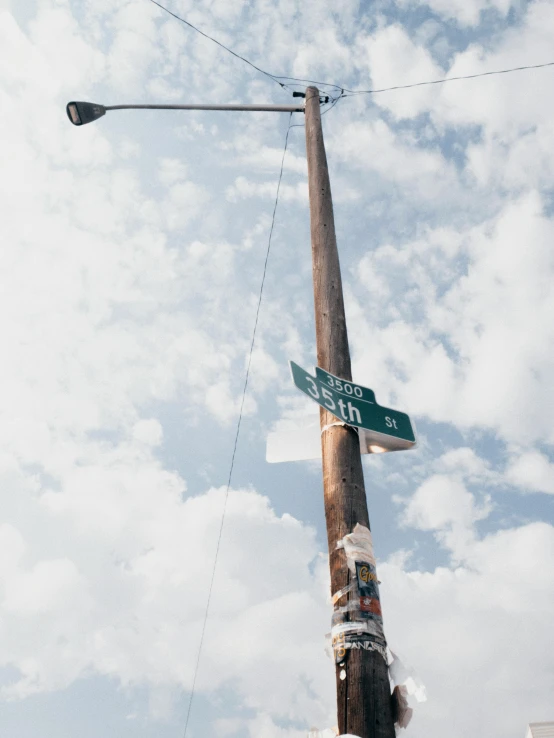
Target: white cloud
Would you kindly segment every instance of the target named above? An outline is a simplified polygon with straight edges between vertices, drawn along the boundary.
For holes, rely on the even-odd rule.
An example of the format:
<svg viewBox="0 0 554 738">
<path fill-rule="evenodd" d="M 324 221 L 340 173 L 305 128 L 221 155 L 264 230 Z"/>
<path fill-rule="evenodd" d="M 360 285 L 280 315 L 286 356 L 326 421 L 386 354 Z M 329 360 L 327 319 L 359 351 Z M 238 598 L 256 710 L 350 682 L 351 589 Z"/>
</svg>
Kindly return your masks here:
<svg viewBox="0 0 554 738">
<path fill-rule="evenodd" d="M 223 423 L 229 423 L 235 416 L 238 412 L 240 401 L 234 399 L 231 393 L 228 380 L 223 379 L 215 383 L 213 383 L 206 389 L 205 400 L 207 409 L 220 419 Z"/>
<path fill-rule="evenodd" d="M 5 525 L 0 532 L 0 544 L 11 564 L 3 567 L 0 589 L 3 628 L 12 634 L 9 646 L 3 650 L 3 662 L 20 670 L 20 679 L 4 688 L 5 696 L 22 697 L 33 692 L 62 688 L 91 669 L 127 684 L 189 688 L 224 501 L 224 489 L 182 500 L 183 484 L 176 476 L 163 471 L 146 450 L 131 446 L 125 451 L 114 451 L 108 468 L 105 458 L 87 462 L 60 481 L 60 491 L 43 493 L 38 499 L 18 488 L 51 539 L 41 537 L 22 559 L 28 530 L 22 532 Z M 280 718 L 328 720 L 324 697 L 332 685 L 332 669 L 323 652 L 323 636 L 330 617 L 325 603 L 326 561 L 318 555 L 313 531 L 287 515 L 277 517 L 265 499 L 252 491 L 231 490 L 197 690 L 213 694 L 219 687 L 231 682 L 247 705 Z M 66 548 L 72 558 L 48 558 L 47 549 Z M 259 677 L 269 669 L 274 676 L 270 683 Z M 64 647 L 59 649 L 59 638 L 63 632 Z"/>
<path fill-rule="evenodd" d="M 405 85 L 422 81 L 437 79 L 444 76 L 444 72 L 435 62 L 427 49 L 414 43 L 407 32 L 399 25 L 390 25 L 378 30 L 372 35 L 363 40 L 359 48 L 367 65 L 370 76 L 372 89 L 381 89 L 401 84 Z M 434 94 L 431 88 L 404 90 L 402 94 L 388 93 L 376 94 L 374 98 L 376 103 L 390 111 L 398 119 L 413 117 L 426 110 L 431 103 Z"/>
<path fill-rule="evenodd" d="M 237 202 L 243 199 L 254 197 L 262 197 L 270 199 L 275 199 L 277 190 L 277 185 L 276 181 L 261 182 L 254 182 L 242 176 L 236 178 L 234 184 L 227 188 L 226 194 L 227 198 L 230 202 Z M 307 181 L 300 182 L 295 185 L 281 184 L 279 195 L 279 199 L 286 202 L 295 201 L 303 203 L 307 203 L 308 199 L 308 190 Z"/>
<path fill-rule="evenodd" d="M 228 243 L 187 241 L 187 224 L 203 219 L 208 198 L 205 188 L 186 176 L 186 165 L 170 157 L 159 158 L 159 177 L 168 189 L 158 202 L 145 192 L 127 157 L 136 150 L 136 142 L 123 137 L 123 164 L 104 136 L 101 125 L 72 128 L 63 115 L 62 91 L 74 88 L 102 65 L 102 54 L 87 48 L 74 50 L 81 64 L 67 64 L 68 75 L 61 75 L 56 89 L 44 84 L 44 76 L 60 54 L 67 60 L 73 55 L 73 45 L 86 43 L 67 29 L 57 42 L 55 58 L 49 55 L 52 26 L 76 27 L 66 8 L 58 8 L 51 19 L 46 9 L 33 26 L 33 44 L 6 13 L 0 31 L 13 62 L 3 79 L 4 95 L 13 94 L 0 122 L 0 130 L 11 142 L 4 152 L 2 197 L 7 277 L 2 296 L 4 355 L 0 377 L 11 390 L 0 402 L 0 415 L 6 421 L 0 434 L 7 447 L 27 463 L 47 462 L 52 472 L 70 461 L 75 436 L 107 428 L 130 433 L 146 402 L 169 398 L 184 381 L 197 389 L 186 394 L 189 404 L 205 406 L 207 389 L 224 382 L 235 357 L 242 368 L 251 326 L 235 318 L 244 310 L 230 299 L 235 290 L 248 300 L 235 277 L 234 246 Z M 227 420 L 239 387 L 227 385 L 230 403 L 224 411 L 217 403 L 209 403 L 215 414 Z M 180 253 L 167 239 L 170 231 L 178 231 L 182 246 Z M 233 328 L 233 343 L 228 340 L 230 324 Z"/>
<path fill-rule="evenodd" d="M 283 148 L 269 147 L 261 143 L 254 145 L 251 137 L 244 137 L 246 138 L 233 141 L 233 149 L 237 150 L 241 153 L 240 160 L 245 166 L 254 167 L 259 170 L 275 174 L 279 172 L 283 156 Z M 290 171 L 302 175 L 307 175 L 307 163 L 305 157 L 296 155 L 288 150 L 285 157 L 284 164 L 284 172 Z"/>
<path fill-rule="evenodd" d="M 500 480 L 500 476 L 493 471 L 487 460 L 478 456 L 473 449 L 466 447 L 459 447 L 445 452 L 440 458 L 435 461 L 434 466 L 438 471 L 452 475 L 458 476 L 463 479 L 473 482 L 486 482 L 493 483 Z"/>
<path fill-rule="evenodd" d="M 412 180 L 421 175 L 438 174 L 443 168 L 445 164 L 440 154 L 432 151 L 428 152 L 413 148 L 398 135 L 393 132 L 383 121 L 379 120 L 369 124 L 359 123 L 349 125 L 341 134 L 342 141 L 341 158 L 346 159 L 356 159 L 359 165 L 369 165 L 382 175 L 399 182 Z M 374 158 L 373 153 L 378 145 L 380 156 Z"/>
<path fill-rule="evenodd" d="M 313 78 L 317 69 L 318 79 L 339 79 L 346 73 L 351 62 L 351 54 L 347 45 L 339 39 L 336 30 L 329 26 L 317 28 L 317 32 L 303 43 L 299 43 L 296 47 L 291 75 L 298 78 Z"/>
<path fill-rule="evenodd" d="M 130 95 L 140 94 L 143 85 L 142 81 L 152 64 L 162 59 L 162 51 L 157 41 L 158 37 L 156 20 L 157 10 L 151 3 L 141 4 L 131 0 L 118 7 L 109 20 L 115 33 L 107 59 L 110 82 L 114 89 L 121 94 Z"/>
<path fill-rule="evenodd" d="M 359 275 L 362 282 L 367 278 L 368 288 L 378 282 L 381 291 L 388 289 L 394 296 L 383 313 L 380 295 L 370 296 L 385 327 L 379 329 L 366 323 L 367 303 L 363 312 L 359 306 L 353 314 L 357 324 L 356 356 L 358 370 L 374 376 L 385 389 L 394 389 L 398 401 L 406 410 L 444 422 L 490 429 L 500 436 L 516 442 L 541 440 L 552 444 L 554 438 L 544 407 L 548 401 L 554 368 L 549 350 L 553 310 L 550 284 L 554 274 L 554 264 L 551 251 L 552 221 L 541 212 L 541 203 L 535 194 L 507 206 L 496 218 L 463 234 L 463 249 L 451 251 L 452 264 L 436 235 L 396 247 L 384 246 L 365 258 Z M 466 261 L 465 273 L 458 277 L 453 265 Z M 414 312 L 424 318 L 422 322 L 412 323 Z M 385 404 L 386 394 L 379 401 Z"/>
<path fill-rule="evenodd" d="M 161 159 L 158 176 L 161 183 L 168 187 L 186 179 L 187 173 L 187 166 L 182 160 L 174 158 L 165 157 Z"/>
<path fill-rule="evenodd" d="M 511 460 L 506 471 L 506 475 L 507 481 L 520 487 L 525 490 L 550 494 L 554 494 L 554 464 L 543 454 L 537 451 L 529 451 Z"/>
<path fill-rule="evenodd" d="M 357 26 L 357 14 L 359 7 L 357 0 L 345 0 L 341 5 L 341 12 L 337 13 L 336 8 L 330 0 L 302 0 L 280 0 L 276 2 L 260 0 L 249 20 L 249 46 L 252 57 L 259 66 L 274 73 L 334 82 L 349 74 L 353 64 L 349 41 Z"/>
<path fill-rule="evenodd" d="M 458 136 L 460 151 L 467 146 L 467 172 L 482 186 L 494 184 L 519 191 L 528 187 L 547 186 L 552 177 L 554 163 L 552 159 L 552 109 L 550 98 L 543 93 L 551 75 L 551 69 L 547 68 L 407 90 L 389 92 L 373 96 L 374 103 L 399 118 L 412 118 L 426 111 L 439 134 L 449 130 L 460 132 L 465 126 L 468 136 L 466 143 Z M 551 2 L 539 1 L 527 4 L 522 24 L 509 27 L 481 43 L 472 43 L 455 55 L 449 69 L 445 73 L 436 66 L 427 48 L 413 43 L 399 25 L 385 26 L 366 40 L 374 87 L 379 87 L 475 74 L 541 63 L 550 59 L 550 40 L 554 26 L 554 12 Z M 462 8 L 476 21 L 480 15 L 476 11 L 494 5 L 505 13 L 510 9 L 510 2 L 488 3 L 464 1 L 458 5 L 452 2 L 440 3 L 453 12 Z"/>
<path fill-rule="evenodd" d="M 155 689 L 151 709 L 160 716 L 171 709 L 172 686 L 189 686 L 223 502 L 223 489 L 183 500 L 179 478 L 171 478 L 143 451 L 128 449 L 127 456 L 115 453 L 111 469 L 91 485 L 82 485 L 92 471 L 41 498 L 19 491 L 39 516 L 42 530 L 49 530 L 50 543 L 35 540 L 24 560 L 22 543 L 32 530 L 1 529 L 0 537 L 14 553 L 8 574 L 12 607 L 3 604 L 3 622 L 13 636 L 3 659 L 19 668 L 23 679 L 3 692 L 13 698 L 66 685 L 90 669 L 129 684 L 150 684 Z M 388 642 L 414 665 L 428 688 L 429 702 L 417 707 L 412 729 L 438 735 L 455 719 L 450 735 L 459 738 L 479 719 L 467 717 L 466 703 L 478 704 L 479 683 L 469 677 L 477 667 L 487 682 L 488 702 L 499 709 L 507 689 L 515 689 L 523 673 L 532 681 L 525 700 L 510 702 L 509 715 L 490 724 L 492 738 L 505 734 L 505 722 L 524 720 L 524 710 L 535 709 L 540 715 L 551 688 L 542 653 L 553 611 L 548 576 L 554 562 L 554 530 L 542 523 L 488 535 L 457 552 L 462 558 L 457 568 L 406 572 L 406 558 L 379 564 Z M 257 715 L 236 728 L 295 738 L 306 731 L 281 726 L 289 720 L 304 721 L 324 727 L 332 724 L 332 663 L 324 656 L 322 635 L 328 628 L 330 609 L 327 599 L 327 559 L 318 559 L 313 531 L 288 516 L 276 517 L 266 500 L 252 491 L 231 491 L 205 646 L 197 686 L 199 693 L 211 695 L 228 683 Z M 480 515 L 467 492 L 447 478 L 435 477 L 416 494 L 410 511 L 424 527 L 446 528 L 460 521 L 469 528 Z M 58 544 L 72 553 L 64 563 L 51 555 Z M 259 676 L 269 669 L 273 676 L 270 684 Z M 448 691 L 456 689 L 459 699 L 452 701 Z M 42 587 L 28 585 L 38 575 Z M 442 538 L 443 545 L 454 545 L 452 539 Z"/>
<path fill-rule="evenodd" d="M 430 113 L 438 125 L 460 126 L 483 126 L 483 138 L 486 146 L 503 144 L 516 145 L 516 151 L 523 146 L 529 147 L 529 139 L 518 140 L 538 128 L 545 127 L 542 133 L 543 139 L 552 117 L 552 107 L 550 99 L 544 95 L 545 86 L 550 78 L 550 68 L 495 76 L 474 82 L 454 82 L 440 86 Z M 554 10 L 551 3 L 540 1 L 528 4 L 523 23 L 493 37 L 489 43 L 482 46 L 473 44 L 455 56 L 453 63 L 445 76 L 456 76 L 504 69 L 549 61 L 551 52 L 549 43 L 554 25 Z M 540 157 L 535 156 L 535 165 L 540 167 Z M 498 163 L 502 168 L 503 160 L 499 158 Z M 512 162 L 508 161 L 508 167 L 513 168 Z"/>
<path fill-rule="evenodd" d="M 155 419 L 144 419 L 135 423 L 132 430 L 133 438 L 141 442 L 151 446 L 156 446 L 161 443 L 163 436 L 163 429 L 160 423 Z"/>
<path fill-rule="evenodd" d="M 3 573 L 8 573 L 16 567 L 25 550 L 25 544 L 20 532 L 14 526 L 3 523 L 0 527 L 0 566 Z"/>
<path fill-rule="evenodd" d="M 489 185 L 494 181 L 509 190 L 519 191 L 525 187 L 548 187 L 554 168 L 554 162 L 552 156 L 552 142 L 554 138 L 553 126 L 549 123 L 540 123 L 529 132 L 517 137 L 514 141 L 507 142 L 497 137 L 487 137 L 484 142 L 470 146 L 467 151 L 468 170 L 473 174 L 480 185 Z"/>
<path fill-rule="evenodd" d="M 18 617 L 23 617 L 31 615 L 40 617 L 49 612 L 57 611 L 69 601 L 82 599 L 85 593 L 80 591 L 80 580 L 79 573 L 73 562 L 67 559 L 40 561 L 29 571 L 21 572 L 6 579 L 4 585 L 4 598 L 2 606 L 7 616 L 14 615 Z"/>
<path fill-rule="evenodd" d="M 554 559 L 554 528 L 543 522 L 490 534 L 468 547 L 461 565 L 454 569 L 440 567 L 431 572 L 406 571 L 393 562 L 379 566 L 386 632 L 391 649 L 398 651 L 415 668 L 427 689 L 429 701 L 417 706 L 407 734 L 468 736 L 484 725 L 491 738 L 522 735 L 529 720 L 549 720 L 550 697 L 553 686 L 551 667 L 545 649 L 550 641 L 550 625 L 554 612 L 550 574 Z M 519 699 L 507 699 L 506 694 L 519 694 Z"/>
<path fill-rule="evenodd" d="M 170 189 L 167 196 L 162 205 L 163 212 L 165 217 L 165 225 L 168 231 L 180 231 L 195 219 L 205 217 L 207 206 L 210 200 L 210 196 L 204 187 L 192 182 L 176 182 Z"/>
<path fill-rule="evenodd" d="M 367 203 L 373 192 L 381 200 L 385 194 L 389 199 L 386 210 L 398 207 L 400 193 L 409 194 L 412 202 L 434 203 L 441 201 L 446 209 L 452 200 L 457 197 L 460 189 L 457 174 L 454 167 L 443 156 L 438 147 L 429 146 L 411 133 L 396 131 L 382 119 L 366 121 L 345 122 L 340 127 L 336 127 L 328 141 L 327 148 L 330 155 L 341 164 L 363 174 L 363 194 L 357 193 L 357 200 L 364 199 Z M 367 205 L 370 213 L 373 206 Z"/>
<path fill-rule="evenodd" d="M 401 521 L 403 525 L 417 528 L 424 531 L 435 531 L 437 539 L 449 547 L 457 560 L 474 539 L 473 527 L 475 523 L 489 516 L 491 509 L 490 497 L 486 497 L 482 505 L 478 505 L 474 496 L 460 480 L 444 475 L 435 474 L 420 485 L 412 497 L 405 501 L 397 498 L 398 502 L 405 502 L 405 507 Z"/>
</svg>

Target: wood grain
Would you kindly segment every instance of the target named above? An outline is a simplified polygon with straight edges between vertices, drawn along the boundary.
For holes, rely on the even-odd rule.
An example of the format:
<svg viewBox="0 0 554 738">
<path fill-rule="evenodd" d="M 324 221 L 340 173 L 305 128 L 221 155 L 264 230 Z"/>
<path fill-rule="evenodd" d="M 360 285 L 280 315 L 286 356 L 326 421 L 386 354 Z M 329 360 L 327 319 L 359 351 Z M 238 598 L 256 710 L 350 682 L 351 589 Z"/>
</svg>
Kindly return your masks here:
<svg viewBox="0 0 554 738">
<path fill-rule="evenodd" d="M 351 380 L 351 366 L 329 176 L 321 123 L 319 92 L 314 86 L 306 90 L 306 139 L 308 170 L 315 315 L 318 365 L 338 377 Z M 359 523 L 369 527 L 369 520 L 361 458 L 357 433 L 350 427 L 334 426 L 322 433 L 323 483 L 331 578 L 331 591 L 335 592 L 348 584 L 350 576 L 344 552 L 336 549 L 336 543 Z M 391 710 L 390 687 L 387 664 L 379 653 L 360 650 L 347 651 L 345 680 L 340 679 L 341 666 L 336 668 L 337 702 L 339 734 L 349 733 L 362 738 L 396 738 Z M 322 408 L 320 412 L 321 427 L 336 422 L 337 418 Z"/>
</svg>

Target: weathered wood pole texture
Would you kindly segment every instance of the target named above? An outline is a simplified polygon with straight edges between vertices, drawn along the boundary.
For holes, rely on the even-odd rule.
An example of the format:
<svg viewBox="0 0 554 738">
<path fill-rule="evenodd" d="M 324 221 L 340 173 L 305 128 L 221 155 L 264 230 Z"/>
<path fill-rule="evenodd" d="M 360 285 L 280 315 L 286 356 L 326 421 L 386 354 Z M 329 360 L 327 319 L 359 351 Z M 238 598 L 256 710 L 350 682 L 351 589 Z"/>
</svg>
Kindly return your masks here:
<svg viewBox="0 0 554 738">
<path fill-rule="evenodd" d="M 318 88 L 309 87 L 306 92 L 306 108 L 305 115 L 310 209 L 316 332 L 318 366 L 339 377 L 351 380 L 351 367 L 328 168 L 322 131 Z M 369 528 L 369 521 L 358 435 L 352 428 L 335 425 L 322 432 L 322 442 L 324 499 L 329 551 L 332 594 L 349 584 L 350 576 L 344 551 L 335 549 L 338 541 L 352 531 L 357 522 Z M 391 698 L 388 669 L 382 656 L 375 651 L 349 650 L 346 661 L 346 679 L 340 680 L 341 667 L 336 666 L 338 725 L 340 734 L 351 734 L 360 738 L 396 738 L 391 710 Z M 320 408 L 321 427 L 337 422 L 336 416 Z"/>
</svg>

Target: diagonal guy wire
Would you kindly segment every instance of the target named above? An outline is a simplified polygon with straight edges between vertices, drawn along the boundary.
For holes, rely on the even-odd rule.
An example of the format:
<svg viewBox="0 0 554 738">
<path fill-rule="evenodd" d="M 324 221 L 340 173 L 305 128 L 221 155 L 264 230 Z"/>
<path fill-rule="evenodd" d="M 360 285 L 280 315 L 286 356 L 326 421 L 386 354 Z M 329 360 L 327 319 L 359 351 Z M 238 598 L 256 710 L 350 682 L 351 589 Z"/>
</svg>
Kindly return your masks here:
<svg viewBox="0 0 554 738">
<path fill-rule="evenodd" d="M 247 389 L 258 322 L 270 251 L 283 172 L 285 158 L 291 126 L 292 112 L 289 117 L 289 125 L 286 135 L 271 224 L 256 312 L 241 401 L 239 412 L 229 473 L 226 489 L 220 526 L 211 578 L 196 662 L 184 730 L 183 738 L 186 738 L 194 695 L 200 660 L 209 613 L 217 564 L 227 507 L 236 453 L 240 430 L 245 398 Z"/>
</svg>

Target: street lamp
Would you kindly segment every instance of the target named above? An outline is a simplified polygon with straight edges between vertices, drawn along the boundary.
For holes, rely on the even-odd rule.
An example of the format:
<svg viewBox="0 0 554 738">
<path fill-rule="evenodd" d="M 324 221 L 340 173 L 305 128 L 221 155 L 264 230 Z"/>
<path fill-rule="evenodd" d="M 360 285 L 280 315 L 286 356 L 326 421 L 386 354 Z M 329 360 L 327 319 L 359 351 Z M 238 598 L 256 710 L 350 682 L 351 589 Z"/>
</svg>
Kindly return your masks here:
<svg viewBox="0 0 554 738">
<path fill-rule="evenodd" d="M 69 119 L 74 125 L 79 126 L 89 123 L 105 115 L 107 111 L 127 109 L 157 109 L 180 110 L 201 110 L 216 111 L 221 110 L 259 112 L 305 112 L 304 104 L 288 105 L 244 105 L 236 104 L 218 105 L 200 104 L 178 105 L 164 105 L 130 104 L 110 106 L 105 106 L 95 103 L 79 101 L 70 101 L 66 108 Z"/>
<path fill-rule="evenodd" d="M 71 122 L 75 125 L 79 126 L 93 121 L 106 114 L 106 107 L 98 104 L 88 102 L 76 101 L 72 101 L 67 104 L 66 111 Z"/>
</svg>

